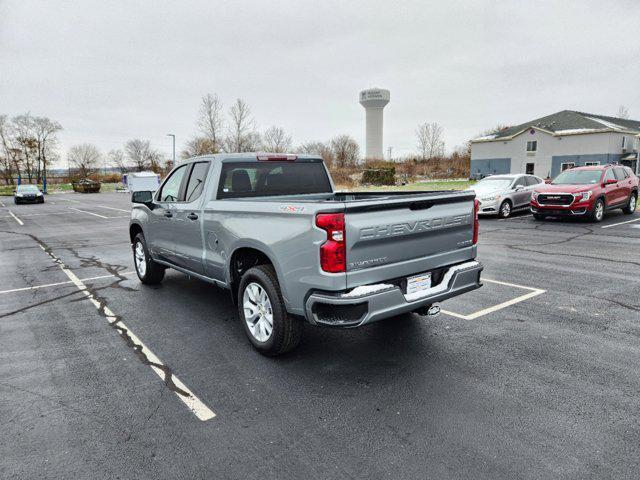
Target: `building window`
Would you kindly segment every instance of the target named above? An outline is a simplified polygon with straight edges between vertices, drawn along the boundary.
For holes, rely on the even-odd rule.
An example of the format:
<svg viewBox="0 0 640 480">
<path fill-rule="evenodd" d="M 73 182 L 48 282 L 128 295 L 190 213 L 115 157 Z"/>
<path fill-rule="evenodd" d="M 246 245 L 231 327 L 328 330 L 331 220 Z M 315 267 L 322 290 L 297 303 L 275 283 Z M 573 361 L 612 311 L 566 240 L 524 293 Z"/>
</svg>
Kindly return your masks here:
<svg viewBox="0 0 640 480">
<path fill-rule="evenodd" d="M 561 171 L 564 171 L 571 168 L 575 167 L 575 163 L 571 162 L 566 162 L 568 163 L 562 163 L 561 166 Z"/>
<path fill-rule="evenodd" d="M 626 136 L 623 136 L 622 139 L 622 149 L 624 150 L 626 147 Z"/>
<path fill-rule="evenodd" d="M 526 163 L 525 173 L 529 175 L 533 175 L 534 174 L 535 164 L 533 163 Z"/>
<path fill-rule="evenodd" d="M 528 152 L 536 152 L 537 150 L 537 141 L 527 141 L 526 150 Z"/>
<path fill-rule="evenodd" d="M 590 162 L 586 162 L 585 161 L 584 166 L 596 166 L 600 165 L 600 162 L 596 161 L 592 161 Z"/>
</svg>

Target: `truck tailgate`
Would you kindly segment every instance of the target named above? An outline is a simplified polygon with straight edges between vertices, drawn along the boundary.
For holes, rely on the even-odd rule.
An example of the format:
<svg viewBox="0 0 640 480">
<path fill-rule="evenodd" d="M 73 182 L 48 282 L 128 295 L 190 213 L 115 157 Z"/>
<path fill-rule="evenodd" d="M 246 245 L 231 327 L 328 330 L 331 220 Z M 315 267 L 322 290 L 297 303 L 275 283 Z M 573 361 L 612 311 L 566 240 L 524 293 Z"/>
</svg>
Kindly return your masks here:
<svg viewBox="0 0 640 480">
<path fill-rule="evenodd" d="M 474 214 L 474 194 L 466 192 L 445 192 L 441 194 L 418 195 L 395 199 L 375 200 L 346 203 L 345 214 L 347 272 L 347 288 L 384 281 L 414 274 L 470 260 L 475 257 L 476 248 L 473 244 Z"/>
</svg>

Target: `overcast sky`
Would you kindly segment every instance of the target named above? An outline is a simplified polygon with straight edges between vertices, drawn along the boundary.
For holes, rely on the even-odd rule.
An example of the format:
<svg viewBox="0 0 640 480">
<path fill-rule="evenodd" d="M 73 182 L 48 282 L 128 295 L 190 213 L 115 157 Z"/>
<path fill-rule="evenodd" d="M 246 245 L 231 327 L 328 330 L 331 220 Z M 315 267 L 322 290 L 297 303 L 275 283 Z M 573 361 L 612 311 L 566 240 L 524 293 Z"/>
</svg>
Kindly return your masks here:
<svg viewBox="0 0 640 480">
<path fill-rule="evenodd" d="M 204 93 L 218 93 L 227 107 L 239 96 L 249 104 L 260 129 L 279 124 L 291 134 L 296 144 L 344 133 L 354 135 L 364 151 L 364 110 L 358 103 L 358 91 L 374 86 L 390 89 L 392 102 L 386 107 L 384 145 L 394 147 L 394 154 L 406 154 L 416 149 L 415 129 L 418 122 L 439 122 L 444 128 L 448 150 L 496 123 L 516 124 L 567 108 L 614 116 L 622 103 L 640 120 L 640 1 L 408 1 L 404 2 L 340 1 L 120 1 L 52 1 L 0 0 L 0 112 L 12 115 L 30 111 L 62 122 L 61 155 L 73 144 L 90 141 L 106 153 L 134 137 L 146 138 L 168 156 L 172 145 L 167 133 L 176 133 L 178 152 L 186 139 L 194 134 L 199 100 Z"/>
</svg>

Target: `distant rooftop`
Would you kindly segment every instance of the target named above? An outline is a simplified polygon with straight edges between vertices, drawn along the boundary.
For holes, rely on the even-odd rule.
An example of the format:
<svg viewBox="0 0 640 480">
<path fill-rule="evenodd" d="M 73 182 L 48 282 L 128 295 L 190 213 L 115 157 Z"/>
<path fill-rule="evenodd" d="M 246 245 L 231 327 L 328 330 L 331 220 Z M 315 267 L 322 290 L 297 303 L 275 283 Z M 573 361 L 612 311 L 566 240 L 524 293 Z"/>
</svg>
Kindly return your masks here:
<svg viewBox="0 0 640 480">
<path fill-rule="evenodd" d="M 564 110 L 556 113 L 498 131 L 482 137 L 475 138 L 473 142 L 490 141 L 512 138 L 531 128 L 536 128 L 550 133 L 556 136 L 582 134 L 601 132 L 616 132 L 630 133 L 636 135 L 640 134 L 640 121 L 567 110 Z"/>
</svg>

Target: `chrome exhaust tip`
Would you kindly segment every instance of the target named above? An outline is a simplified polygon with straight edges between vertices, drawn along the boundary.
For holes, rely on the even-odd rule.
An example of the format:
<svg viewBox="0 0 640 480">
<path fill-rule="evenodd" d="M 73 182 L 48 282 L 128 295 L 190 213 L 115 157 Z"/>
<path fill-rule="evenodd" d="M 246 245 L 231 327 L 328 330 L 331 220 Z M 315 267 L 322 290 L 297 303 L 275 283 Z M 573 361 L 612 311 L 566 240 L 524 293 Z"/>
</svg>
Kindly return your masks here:
<svg viewBox="0 0 640 480">
<path fill-rule="evenodd" d="M 436 303 L 435 303 L 428 308 L 427 313 L 428 316 L 437 316 L 441 311 L 441 309 L 440 304 Z"/>
</svg>

